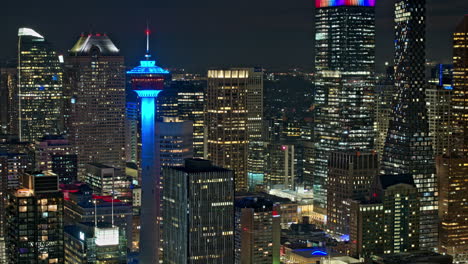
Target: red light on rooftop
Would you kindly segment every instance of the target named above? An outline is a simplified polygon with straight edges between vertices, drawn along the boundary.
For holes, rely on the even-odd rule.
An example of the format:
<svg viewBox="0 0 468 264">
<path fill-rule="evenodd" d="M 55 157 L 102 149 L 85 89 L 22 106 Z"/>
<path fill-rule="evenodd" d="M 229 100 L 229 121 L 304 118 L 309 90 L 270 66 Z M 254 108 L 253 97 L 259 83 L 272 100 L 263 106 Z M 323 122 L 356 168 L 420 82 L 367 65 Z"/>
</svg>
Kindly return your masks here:
<svg viewBox="0 0 468 264">
<path fill-rule="evenodd" d="M 372 195 L 373 197 L 377 197 L 378 196 L 377 193 L 373 193 Z"/>
<path fill-rule="evenodd" d="M 102 35 L 99 33 L 97 33 L 96 36 L 100 37 Z"/>
<path fill-rule="evenodd" d="M 146 35 L 150 35 L 150 33 L 151 33 L 149 29 L 146 29 L 145 32 Z"/>
</svg>

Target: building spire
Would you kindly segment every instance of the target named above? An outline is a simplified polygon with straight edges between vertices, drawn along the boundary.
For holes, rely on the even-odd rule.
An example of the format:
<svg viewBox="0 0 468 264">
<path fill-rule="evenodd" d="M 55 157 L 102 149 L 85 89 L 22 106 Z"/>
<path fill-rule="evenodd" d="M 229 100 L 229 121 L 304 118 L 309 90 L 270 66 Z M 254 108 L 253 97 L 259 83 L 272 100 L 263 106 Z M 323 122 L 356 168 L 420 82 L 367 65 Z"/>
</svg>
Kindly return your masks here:
<svg viewBox="0 0 468 264">
<path fill-rule="evenodd" d="M 146 33 L 146 54 L 145 56 L 148 61 L 150 57 L 151 57 L 149 47 L 149 41 L 150 33 L 149 24 L 149 20 L 147 20 L 147 25 L 145 33 Z"/>
</svg>

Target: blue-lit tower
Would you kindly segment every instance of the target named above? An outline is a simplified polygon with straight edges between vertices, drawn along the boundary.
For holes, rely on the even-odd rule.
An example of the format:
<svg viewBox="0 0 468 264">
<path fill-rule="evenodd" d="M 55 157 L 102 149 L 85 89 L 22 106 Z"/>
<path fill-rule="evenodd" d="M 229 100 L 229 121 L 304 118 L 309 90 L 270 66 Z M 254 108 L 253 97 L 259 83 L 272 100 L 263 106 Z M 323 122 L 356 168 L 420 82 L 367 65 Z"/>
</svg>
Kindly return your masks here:
<svg viewBox="0 0 468 264">
<path fill-rule="evenodd" d="M 170 72 L 156 65 L 156 61 L 150 60 L 151 56 L 149 52 L 149 38 L 150 32 L 148 28 L 146 31 L 147 41 L 146 59 L 141 61 L 139 66 L 127 72 L 127 74 L 131 80 L 132 88 L 138 95 L 141 100 L 141 140 L 142 144 L 141 157 L 142 179 L 141 209 L 140 250 L 140 263 L 146 264 L 159 263 L 160 221 L 161 212 L 160 209 L 160 194 L 161 190 L 160 173 L 160 164 L 159 151 L 156 150 L 155 133 L 155 122 L 156 100 L 159 94 L 164 88 L 166 82 L 170 80 Z"/>
</svg>

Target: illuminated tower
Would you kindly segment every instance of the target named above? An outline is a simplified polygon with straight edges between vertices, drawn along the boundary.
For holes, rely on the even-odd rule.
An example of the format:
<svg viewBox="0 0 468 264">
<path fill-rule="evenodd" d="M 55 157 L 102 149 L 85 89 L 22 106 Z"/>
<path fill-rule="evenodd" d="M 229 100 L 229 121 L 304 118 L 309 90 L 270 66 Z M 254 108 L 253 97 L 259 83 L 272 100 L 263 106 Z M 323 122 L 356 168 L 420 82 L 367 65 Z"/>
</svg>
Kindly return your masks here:
<svg viewBox="0 0 468 264">
<path fill-rule="evenodd" d="M 435 174 L 435 166 L 432 145 L 432 140 L 430 136 L 425 99 L 426 80 L 425 75 L 425 0 L 396 0 L 395 5 L 395 94 L 389 126 L 382 159 L 382 166 L 384 173 L 388 175 L 409 174 L 413 176 L 420 195 L 420 248 L 424 250 L 432 250 L 437 247 L 438 221 L 437 217 L 438 205 L 437 198 L 438 192 Z"/>
<path fill-rule="evenodd" d="M 462 263 L 468 261 L 468 179 L 468 99 L 468 15 L 465 15 L 463 19 L 457 27 L 453 37 L 453 50 L 454 78 L 451 102 L 451 128 L 453 132 L 450 138 L 450 146 L 448 155 L 441 157 L 437 157 L 436 164 L 439 187 L 439 216 L 441 217 L 440 242 L 440 251 L 454 256 L 454 263 Z"/>
<path fill-rule="evenodd" d="M 374 85 L 375 45 L 375 0 L 362 0 L 358 1 L 344 0 L 316 0 L 316 11 L 315 15 L 316 27 L 315 61 L 316 69 L 315 122 L 314 132 L 315 150 L 315 156 L 313 174 L 314 208 L 317 212 L 323 213 L 327 203 L 327 192 L 326 187 L 328 171 L 327 167 L 330 154 L 334 151 L 368 151 L 373 149 L 373 135 L 372 104 Z"/>
<path fill-rule="evenodd" d="M 249 108 L 254 109 L 248 103 L 258 102 L 257 96 L 251 97 L 253 93 L 261 92 L 262 78 L 263 73 L 253 68 L 232 68 L 230 69 L 208 70 L 207 111 L 205 120 L 208 131 L 207 138 L 207 159 L 211 160 L 215 165 L 233 170 L 235 174 L 235 186 L 237 191 L 246 190 L 248 186 L 247 178 L 248 150 L 249 139 L 259 140 L 261 135 L 255 137 L 259 132 L 258 126 L 261 116 L 257 115 L 258 109 L 251 114 L 248 113 Z M 248 132 L 252 132 L 252 138 Z"/>
<path fill-rule="evenodd" d="M 18 81 L 19 137 L 21 141 L 33 142 L 37 139 L 47 134 L 60 134 L 63 130 L 63 118 L 62 103 L 63 97 L 62 74 L 62 67 L 59 57 L 42 35 L 31 29 L 27 28 L 20 28 L 18 32 L 19 41 L 18 44 Z"/>
<path fill-rule="evenodd" d="M 164 88 L 166 81 L 170 80 L 170 75 L 168 71 L 157 66 L 155 61 L 150 60 L 149 45 L 149 36 L 150 32 L 147 28 L 146 33 L 147 39 L 146 60 L 141 61 L 139 66 L 127 72 L 132 84 L 132 88 L 138 95 L 141 99 L 141 139 L 142 143 L 141 158 L 142 177 L 141 214 L 140 249 L 140 262 L 144 264 L 159 263 L 160 235 L 159 223 L 161 214 L 160 209 L 160 174 L 161 170 L 159 154 L 156 148 L 157 144 L 155 134 L 156 130 L 155 121 L 156 99 L 158 95 Z"/>
</svg>

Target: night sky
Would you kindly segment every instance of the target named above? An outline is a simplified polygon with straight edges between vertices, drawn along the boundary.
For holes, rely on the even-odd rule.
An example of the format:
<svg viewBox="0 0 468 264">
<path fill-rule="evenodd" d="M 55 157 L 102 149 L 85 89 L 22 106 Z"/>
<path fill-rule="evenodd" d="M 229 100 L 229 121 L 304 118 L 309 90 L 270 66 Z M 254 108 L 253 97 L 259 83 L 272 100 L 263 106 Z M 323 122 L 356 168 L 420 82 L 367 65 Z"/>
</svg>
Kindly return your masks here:
<svg viewBox="0 0 468 264">
<path fill-rule="evenodd" d="M 0 44 L 0 59 L 8 59 L 16 56 L 17 29 L 22 26 L 30 27 L 42 34 L 63 54 L 70 49 L 81 33 L 90 31 L 108 34 L 124 55 L 129 66 L 133 66 L 144 55 L 145 43 L 144 29 L 149 18 L 153 35 L 151 45 L 152 53 L 163 67 L 183 67 L 189 70 L 204 71 L 207 67 L 222 66 L 261 66 L 272 69 L 286 69 L 297 66 L 311 71 L 313 66 L 314 12 L 314 0 L 238 0 L 234 1 L 212 0 L 170 0 L 164 1 L 112 0 L 83 0 L 79 1 L 67 0 L 15 0 L 3 0 L 0 7 L 0 30 L 2 37 Z M 428 0 L 427 47 L 428 59 L 446 63 L 451 62 L 451 33 L 464 14 L 468 14 L 468 0 Z M 392 61 L 393 43 L 393 0 L 377 0 L 377 61 L 379 71 L 385 61 Z"/>
</svg>

